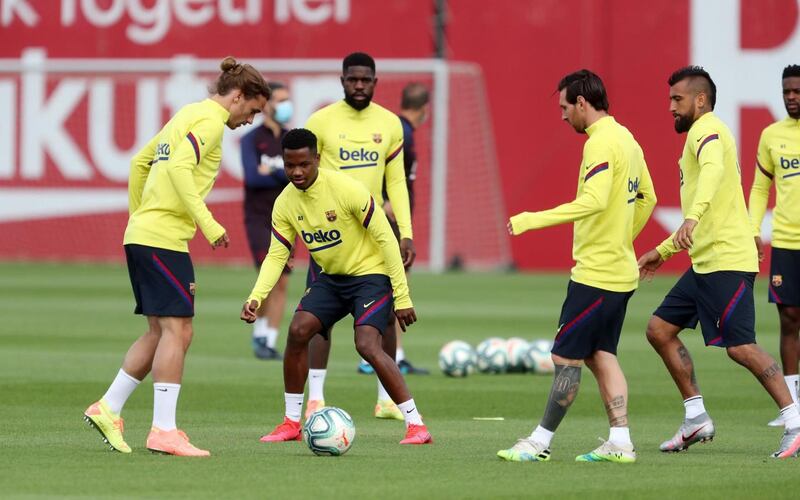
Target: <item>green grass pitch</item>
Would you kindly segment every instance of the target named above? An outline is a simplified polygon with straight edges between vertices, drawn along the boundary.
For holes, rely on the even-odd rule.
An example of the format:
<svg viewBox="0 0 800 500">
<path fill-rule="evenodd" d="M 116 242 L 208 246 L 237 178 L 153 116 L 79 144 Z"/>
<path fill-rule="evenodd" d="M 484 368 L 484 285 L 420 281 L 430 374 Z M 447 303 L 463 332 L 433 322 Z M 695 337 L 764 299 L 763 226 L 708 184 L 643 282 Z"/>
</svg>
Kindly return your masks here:
<svg viewBox="0 0 800 500">
<path fill-rule="evenodd" d="M 777 446 L 781 431 L 764 425 L 776 415 L 776 407 L 750 373 L 732 363 L 721 349 L 704 348 L 699 334 L 687 331 L 683 337 L 695 359 L 699 381 L 718 432 L 715 441 L 672 456 L 659 453 L 658 444 L 673 434 L 684 415 L 680 397 L 664 367 L 643 336 L 647 319 L 676 277 L 665 277 L 643 284 L 631 301 L 620 347 L 621 361 L 629 382 L 631 430 L 640 461 L 632 465 L 574 463 L 574 456 L 592 450 L 607 433 L 606 417 L 593 377 L 585 370 L 579 395 L 554 439 L 552 462 L 540 464 L 504 463 L 494 454 L 530 432 L 542 414 L 551 378 L 531 375 L 474 375 L 464 379 L 446 379 L 436 368 L 437 351 L 447 340 L 462 339 L 474 344 L 487 337 L 551 338 L 568 282 L 565 275 L 456 274 L 440 276 L 414 273 L 410 281 L 419 319 L 404 339 L 409 359 L 434 370 L 434 374 L 406 378 L 436 442 L 433 446 L 405 447 L 397 444 L 404 432 L 402 422 L 374 420 L 375 378 L 357 374 L 350 320 L 336 326 L 326 391 L 327 403 L 346 409 L 355 419 L 357 434 L 353 448 L 343 457 L 316 457 L 301 443 L 262 444 L 257 439 L 281 420 L 283 412 L 282 364 L 255 360 L 250 349 L 250 327 L 238 320 L 240 308 L 256 277 L 252 268 L 198 267 L 195 338 L 188 357 L 177 420 L 199 446 L 212 450 L 211 459 L 186 459 L 150 454 L 143 445 L 151 422 L 152 386 L 148 378 L 124 407 L 125 437 L 135 451 L 129 455 L 107 452 L 97 433 L 82 423 L 82 410 L 106 391 L 131 341 L 144 330 L 144 320 L 132 314 L 133 303 L 126 270 L 122 266 L 0 263 L 0 498 L 90 497 L 114 498 L 646 498 L 796 498 L 799 460 L 776 461 L 767 457 Z M 761 346 L 777 355 L 777 313 L 765 300 L 765 282 L 756 287 L 757 323 Z M 289 303 L 292 308 L 302 292 L 303 271 L 292 277 Z M 504 417 L 504 421 L 475 421 L 472 417 Z M 279 343 L 284 344 L 286 319 Z"/>
</svg>

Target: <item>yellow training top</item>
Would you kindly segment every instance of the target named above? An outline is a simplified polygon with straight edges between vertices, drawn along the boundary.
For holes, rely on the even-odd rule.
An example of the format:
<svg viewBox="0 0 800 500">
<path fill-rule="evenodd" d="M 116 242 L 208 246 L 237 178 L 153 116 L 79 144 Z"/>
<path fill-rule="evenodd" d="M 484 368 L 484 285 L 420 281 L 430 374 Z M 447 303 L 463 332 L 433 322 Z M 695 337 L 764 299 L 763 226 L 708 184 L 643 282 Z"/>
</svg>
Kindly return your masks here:
<svg viewBox="0 0 800 500">
<path fill-rule="evenodd" d="M 616 122 L 613 117 L 607 116 L 598 120 L 585 130 L 589 136 L 584 146 L 576 200 L 552 209 L 539 212 L 526 212 L 511 218 L 512 228 L 515 235 L 526 231 L 574 221 L 573 256 L 576 263 L 571 272 L 572 281 L 607 290 L 619 292 L 631 291 L 637 287 L 639 272 L 632 242 L 645 225 L 656 203 L 656 196 L 642 150 L 628 129 Z"/>
<path fill-rule="evenodd" d="M 800 120 L 788 117 L 783 120 L 774 123 L 763 130 L 759 142 L 755 176 L 749 199 L 750 216 L 755 235 L 760 235 L 761 224 L 767 208 L 770 187 L 774 181 L 776 188 L 776 201 L 773 218 L 772 246 L 780 248 L 796 250 L 800 249 Z"/>
<path fill-rule="evenodd" d="M 272 218 L 272 236 L 268 254 L 262 265 L 258 279 L 248 299 L 261 302 L 270 292 L 283 270 L 296 236 L 300 236 L 314 259 L 326 274 L 333 275 L 361 276 L 371 274 L 381 274 L 390 276 L 397 309 L 411 308 L 412 304 L 398 245 L 384 212 L 377 206 L 374 199 L 362 184 L 341 173 L 320 169 L 318 177 L 305 192 L 292 185 L 286 186 L 275 202 Z"/>
<path fill-rule="evenodd" d="M 183 107 L 132 160 L 129 181 L 129 220 L 124 237 L 124 244 L 138 244 L 188 253 L 188 242 L 194 236 L 197 224 L 209 242 L 213 243 L 225 233 L 225 229 L 215 220 L 203 201 L 211 189 L 218 173 L 221 157 L 221 140 L 229 112 L 216 102 L 209 99 Z"/>
<path fill-rule="evenodd" d="M 307 121 L 306 127 L 317 136 L 321 168 L 339 170 L 358 180 L 365 185 L 379 206 L 383 205 L 383 188 L 385 179 L 386 190 L 396 218 L 401 238 L 413 238 L 409 197 L 405 177 L 403 153 L 403 129 L 399 118 L 395 114 L 373 102 L 359 112 L 342 100 L 316 111 Z"/>
<path fill-rule="evenodd" d="M 689 252 L 695 272 L 703 274 L 724 270 L 750 272 L 758 272 L 757 252 L 743 194 L 735 140 L 727 126 L 710 111 L 695 121 L 688 132 L 682 156 L 679 161 L 681 207 L 684 218 L 699 221 L 692 234 L 693 245 Z M 673 244 L 674 232 L 656 248 L 662 257 L 667 259 L 679 251 Z"/>
</svg>

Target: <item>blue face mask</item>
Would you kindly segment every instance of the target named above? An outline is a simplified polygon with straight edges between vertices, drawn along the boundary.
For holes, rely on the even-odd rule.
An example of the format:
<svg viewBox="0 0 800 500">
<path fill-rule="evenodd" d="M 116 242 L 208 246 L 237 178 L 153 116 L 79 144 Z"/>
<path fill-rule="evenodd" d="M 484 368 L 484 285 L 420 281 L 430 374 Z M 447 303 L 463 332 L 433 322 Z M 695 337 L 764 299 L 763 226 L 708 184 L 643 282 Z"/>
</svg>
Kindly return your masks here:
<svg viewBox="0 0 800 500">
<path fill-rule="evenodd" d="M 284 124 L 288 123 L 291 119 L 293 114 L 293 106 L 291 101 L 287 100 L 279 103 L 274 107 L 274 120 L 280 124 Z"/>
</svg>

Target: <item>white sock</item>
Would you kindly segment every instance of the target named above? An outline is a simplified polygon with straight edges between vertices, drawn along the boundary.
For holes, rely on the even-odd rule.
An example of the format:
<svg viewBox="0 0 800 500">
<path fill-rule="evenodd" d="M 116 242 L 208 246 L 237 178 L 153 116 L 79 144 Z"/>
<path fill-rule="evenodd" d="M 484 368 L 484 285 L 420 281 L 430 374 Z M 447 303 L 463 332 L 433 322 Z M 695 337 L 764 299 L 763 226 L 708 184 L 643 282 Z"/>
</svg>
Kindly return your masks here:
<svg viewBox="0 0 800 500">
<path fill-rule="evenodd" d="M 685 412 L 685 418 L 690 419 L 698 416 L 706 412 L 703 401 L 703 397 L 699 395 L 684 400 Z"/>
<path fill-rule="evenodd" d="M 378 401 L 392 401 L 392 399 L 379 379 L 378 380 L 376 376 L 377 382 L 377 390 L 378 388 L 377 397 Z"/>
<path fill-rule="evenodd" d="M 540 425 L 538 425 L 530 435 L 530 439 L 534 441 L 542 444 L 549 448 L 551 442 L 555 432 L 547 430 Z"/>
<path fill-rule="evenodd" d="M 266 336 L 265 334 L 267 346 L 271 348 L 275 348 L 275 346 L 278 334 L 278 329 L 271 327 L 267 327 L 266 330 Z"/>
<path fill-rule="evenodd" d="M 629 427 L 610 427 L 609 436 L 608 441 L 618 445 L 628 445 L 632 444 L 630 437 Z"/>
<path fill-rule="evenodd" d="M 266 317 L 257 317 L 253 325 L 253 337 L 258 338 L 267 337 L 267 331 L 269 326 L 268 321 Z"/>
<path fill-rule="evenodd" d="M 120 369 L 114 380 L 107 390 L 105 394 L 102 398 L 114 413 L 120 414 L 125 403 L 135 389 L 141 382 Z"/>
<path fill-rule="evenodd" d="M 784 420 L 785 425 L 785 429 L 794 429 L 800 427 L 800 409 L 796 403 L 793 403 L 782 409 L 781 408 L 780 413 Z"/>
<path fill-rule="evenodd" d="M 800 391 L 799 387 L 800 385 L 800 375 L 790 375 L 784 376 L 785 382 L 788 388 L 794 403 L 798 405 L 798 394 Z"/>
<path fill-rule="evenodd" d="M 181 385 L 172 383 L 157 383 L 153 383 L 154 391 L 153 419 L 152 426 L 164 431 L 170 431 L 176 429 L 176 408 Z"/>
<path fill-rule="evenodd" d="M 398 364 L 399 363 L 405 359 L 404 349 L 400 347 L 396 348 L 396 353 L 395 360 Z"/>
<path fill-rule="evenodd" d="M 324 386 L 327 369 L 309 369 L 308 378 L 309 400 L 324 400 Z"/>
<path fill-rule="evenodd" d="M 304 397 L 304 393 L 297 394 L 285 393 L 285 417 L 295 422 L 300 422 L 302 408 Z"/>
<path fill-rule="evenodd" d="M 423 425 L 422 419 L 416 407 L 413 398 L 403 403 L 398 404 L 398 406 L 403 413 L 405 421 L 406 426 L 413 425 Z"/>
</svg>

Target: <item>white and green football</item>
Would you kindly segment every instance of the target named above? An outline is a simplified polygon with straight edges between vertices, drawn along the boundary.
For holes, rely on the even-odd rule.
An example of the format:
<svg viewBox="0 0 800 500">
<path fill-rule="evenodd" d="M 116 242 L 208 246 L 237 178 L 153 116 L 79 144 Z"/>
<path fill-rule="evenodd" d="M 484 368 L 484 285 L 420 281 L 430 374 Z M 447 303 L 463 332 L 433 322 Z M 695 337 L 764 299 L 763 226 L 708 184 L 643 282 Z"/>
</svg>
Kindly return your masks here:
<svg viewBox="0 0 800 500">
<path fill-rule="evenodd" d="M 344 410 L 334 407 L 323 407 L 310 415 L 303 427 L 303 439 L 314 454 L 329 456 L 340 456 L 347 452 L 352 446 L 355 436 L 355 427 L 351 416 Z"/>
<path fill-rule="evenodd" d="M 477 363 L 477 354 L 470 344 L 459 340 L 454 340 L 444 345 L 440 351 L 439 356 L 439 367 L 445 375 L 453 377 L 465 377 L 475 371 Z"/>
</svg>

